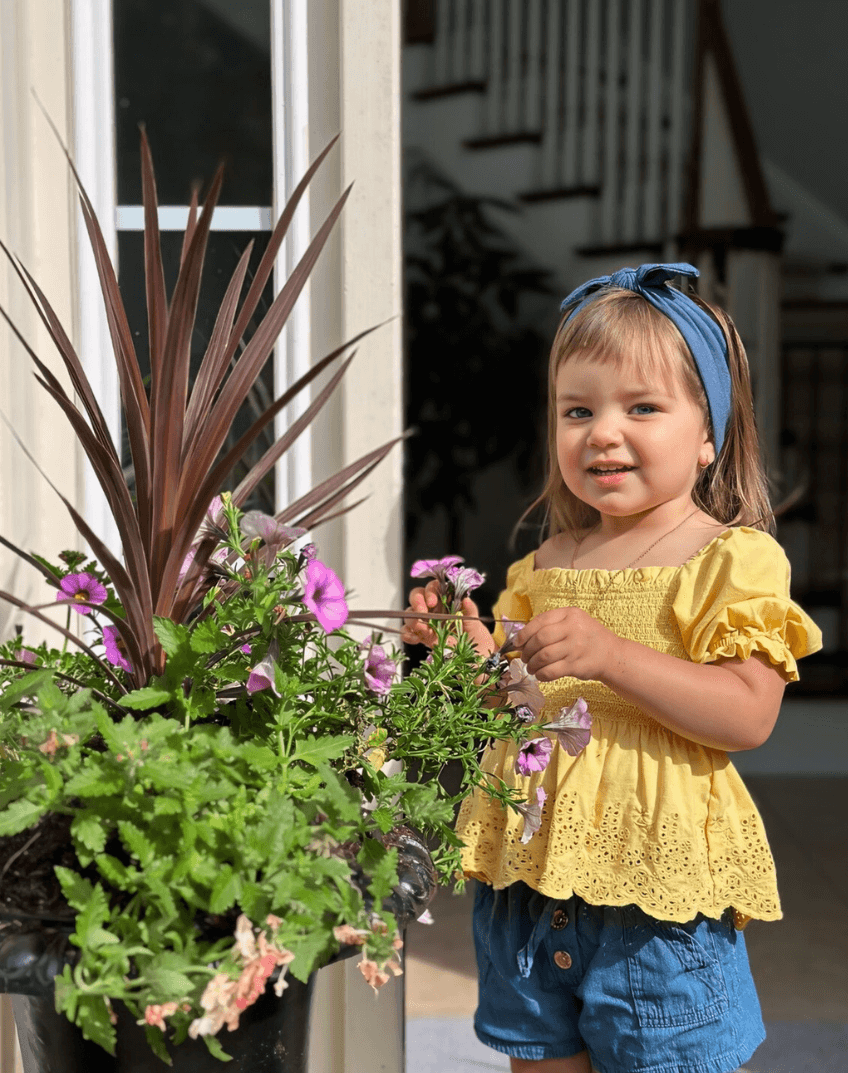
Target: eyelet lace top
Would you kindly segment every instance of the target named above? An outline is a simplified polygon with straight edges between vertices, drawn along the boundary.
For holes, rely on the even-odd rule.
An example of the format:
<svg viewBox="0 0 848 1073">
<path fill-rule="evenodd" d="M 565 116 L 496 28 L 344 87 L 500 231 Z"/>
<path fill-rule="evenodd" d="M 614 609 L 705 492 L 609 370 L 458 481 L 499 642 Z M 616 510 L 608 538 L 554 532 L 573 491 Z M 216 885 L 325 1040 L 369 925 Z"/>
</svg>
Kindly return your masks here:
<svg viewBox="0 0 848 1073">
<path fill-rule="evenodd" d="M 733 906 L 740 927 L 751 918 L 768 920 L 781 918 L 773 861 L 758 811 L 726 753 L 697 744 L 666 728 L 598 682 L 565 677 L 540 686 L 546 697 L 542 722 L 582 695 L 593 718 L 590 744 L 575 758 L 556 746 L 546 770 L 526 777 L 514 773 L 516 745 L 502 742 L 487 750 L 482 766 L 534 800 L 538 785 L 547 791 L 540 831 L 522 845 L 523 818 L 478 792 L 464 802 L 456 829 L 464 841 L 464 874 L 502 888 L 520 879 L 549 897 L 566 898 L 576 893 L 592 904 L 635 905 L 660 920 L 686 922 L 699 913 L 715 918 Z M 611 570 L 535 569 L 533 553 L 513 565 L 493 614 L 526 621 L 546 610 L 568 604 L 580 607 L 621 636 L 682 659 L 703 663 L 762 651 L 788 682 L 797 680 L 796 660 L 821 648 L 821 631 L 789 597 L 789 564 L 780 546 L 764 532 L 738 526 L 721 534 L 682 566 Z"/>
</svg>

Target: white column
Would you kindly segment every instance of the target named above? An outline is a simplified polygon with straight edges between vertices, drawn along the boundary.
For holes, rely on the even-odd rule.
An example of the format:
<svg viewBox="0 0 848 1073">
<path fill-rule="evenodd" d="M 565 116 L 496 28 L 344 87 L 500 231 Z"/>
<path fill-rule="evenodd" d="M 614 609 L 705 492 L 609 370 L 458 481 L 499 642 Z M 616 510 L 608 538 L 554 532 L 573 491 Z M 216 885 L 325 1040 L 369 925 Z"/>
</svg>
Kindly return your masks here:
<svg viewBox="0 0 848 1073">
<path fill-rule="evenodd" d="M 337 400 L 327 408 L 313 431 L 313 470 L 316 481 L 401 432 L 402 422 L 400 91 L 401 16 L 396 0 L 309 0 L 310 140 L 314 156 L 339 129 L 342 139 L 325 164 L 312 191 L 312 230 L 348 183 L 355 183 L 335 234 L 322 255 L 312 279 L 312 360 L 369 326 L 394 318 L 360 343 Z M 390 981 L 376 997 L 360 975 L 355 958 L 319 972 L 310 1046 L 310 1073 L 403 1073 L 403 978 Z M 401 557 L 401 450 L 399 446 L 352 498 L 368 495 L 368 502 L 314 534 L 323 559 L 337 570 L 351 594 L 352 606 L 399 607 L 402 598 Z"/>
<path fill-rule="evenodd" d="M 74 138 L 72 147 L 78 172 L 95 209 L 113 263 L 117 263 L 114 88 L 111 0 L 74 0 L 71 10 L 74 104 Z M 121 449 L 121 420 L 119 382 L 96 267 L 81 212 L 77 208 L 76 225 L 79 240 L 76 259 L 80 358 L 98 399 L 117 450 Z M 118 530 L 92 466 L 86 460 L 84 464 L 84 515 L 94 530 L 114 550 L 121 548 Z"/>
</svg>

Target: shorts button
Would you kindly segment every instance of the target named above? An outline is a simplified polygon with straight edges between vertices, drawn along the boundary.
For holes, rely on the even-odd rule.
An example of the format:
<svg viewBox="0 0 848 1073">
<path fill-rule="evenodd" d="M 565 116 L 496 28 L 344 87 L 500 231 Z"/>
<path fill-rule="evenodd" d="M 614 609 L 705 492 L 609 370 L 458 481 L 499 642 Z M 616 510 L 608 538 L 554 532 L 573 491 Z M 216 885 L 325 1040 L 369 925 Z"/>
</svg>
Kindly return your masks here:
<svg viewBox="0 0 848 1073">
<path fill-rule="evenodd" d="M 565 951 L 560 950 L 554 953 L 554 961 L 559 968 L 566 970 L 570 968 L 572 964 L 572 957 Z"/>
<path fill-rule="evenodd" d="M 566 911 L 562 909 L 557 909 L 553 914 L 551 924 L 551 928 L 555 930 L 560 930 L 565 928 L 568 923 L 568 916 Z"/>
</svg>

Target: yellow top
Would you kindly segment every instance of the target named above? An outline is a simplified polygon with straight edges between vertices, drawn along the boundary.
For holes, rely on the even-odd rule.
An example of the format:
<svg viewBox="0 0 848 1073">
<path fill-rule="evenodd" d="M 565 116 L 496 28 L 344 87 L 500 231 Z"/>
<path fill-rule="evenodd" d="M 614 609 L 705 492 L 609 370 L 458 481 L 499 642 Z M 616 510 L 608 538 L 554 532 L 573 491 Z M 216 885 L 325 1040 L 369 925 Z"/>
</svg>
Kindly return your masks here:
<svg viewBox="0 0 848 1073">
<path fill-rule="evenodd" d="M 482 766 L 533 800 L 538 785 L 547 791 L 540 831 L 522 845 L 523 817 L 478 792 L 464 802 L 456 829 L 464 841 L 463 872 L 500 888 L 519 880 L 550 897 L 567 898 L 574 892 L 593 905 L 636 905 L 656 919 L 685 922 L 700 912 L 716 919 L 731 906 L 741 927 L 749 918 L 779 919 L 781 914 L 772 859 L 760 815 L 726 753 L 700 745 L 672 732 L 598 682 L 566 677 L 540 685 L 546 698 L 542 722 L 582 695 L 593 718 L 590 743 L 574 758 L 555 745 L 546 770 L 525 777 L 514 773 L 517 745 L 500 741 L 486 751 Z M 821 648 L 820 629 L 789 597 L 789 563 L 778 543 L 761 531 L 739 526 L 719 535 L 682 566 L 614 570 L 534 569 L 533 553 L 513 565 L 493 614 L 526 621 L 550 608 L 577 605 L 619 635 L 685 660 L 704 663 L 727 657 L 749 658 L 753 651 L 764 652 L 788 682 L 798 679 L 795 660 Z"/>
</svg>

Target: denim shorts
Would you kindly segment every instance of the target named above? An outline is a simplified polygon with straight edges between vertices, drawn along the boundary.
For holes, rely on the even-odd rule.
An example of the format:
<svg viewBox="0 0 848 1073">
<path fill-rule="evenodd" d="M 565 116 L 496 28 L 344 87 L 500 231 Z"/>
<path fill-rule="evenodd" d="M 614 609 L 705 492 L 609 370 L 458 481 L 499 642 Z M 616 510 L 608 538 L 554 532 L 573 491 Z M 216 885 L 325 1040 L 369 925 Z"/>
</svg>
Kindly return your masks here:
<svg viewBox="0 0 848 1073">
<path fill-rule="evenodd" d="M 700 915 L 686 924 L 660 922 L 636 907 L 591 906 L 575 895 L 565 900 L 550 899 L 520 882 L 499 891 L 477 882 L 472 920 L 479 973 L 479 1002 L 474 1024 L 478 1039 L 506 1055 L 529 1060 L 565 1058 L 587 1049 L 597 1073 L 731 1073 L 747 1060 L 766 1037 L 742 933 L 735 930 L 730 911 L 720 921 Z"/>
</svg>

